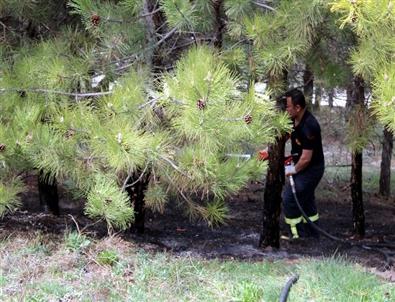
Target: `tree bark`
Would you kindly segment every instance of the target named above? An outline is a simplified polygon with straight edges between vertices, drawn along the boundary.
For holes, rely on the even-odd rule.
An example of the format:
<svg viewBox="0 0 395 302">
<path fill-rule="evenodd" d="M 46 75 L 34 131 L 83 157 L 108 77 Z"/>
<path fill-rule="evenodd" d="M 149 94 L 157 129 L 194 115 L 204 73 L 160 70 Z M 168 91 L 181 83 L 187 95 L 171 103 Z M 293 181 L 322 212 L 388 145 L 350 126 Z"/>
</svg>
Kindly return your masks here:
<svg viewBox="0 0 395 302">
<path fill-rule="evenodd" d="M 315 101 L 313 105 L 313 109 L 316 111 L 319 111 L 322 98 L 322 87 L 320 85 L 316 85 L 315 90 Z"/>
<path fill-rule="evenodd" d="M 268 150 L 269 154 L 269 165 L 266 177 L 266 184 L 264 194 L 263 223 L 263 229 L 260 238 L 259 246 L 264 247 L 270 246 L 277 248 L 280 246 L 279 240 L 280 238 L 280 231 L 279 222 L 281 211 L 281 207 L 282 199 L 281 194 L 285 179 L 284 170 L 284 161 L 285 137 L 276 140 L 276 143 L 269 146 Z"/>
<path fill-rule="evenodd" d="M 379 188 L 379 194 L 385 198 L 389 198 L 391 194 L 390 186 L 391 180 L 391 162 L 393 147 L 393 138 L 394 140 L 393 133 L 389 129 L 385 127 L 383 133 L 383 140 L 382 155 L 380 175 Z"/>
<path fill-rule="evenodd" d="M 353 225 L 355 234 L 363 237 L 365 234 L 365 220 L 363 200 L 362 191 L 362 152 L 353 152 L 352 157 L 351 183 L 351 187 L 352 203 L 353 207 L 352 211 L 353 215 Z"/>
<path fill-rule="evenodd" d="M 306 105 L 307 104 L 310 109 L 312 105 L 313 96 L 314 80 L 314 76 L 309 66 L 307 64 L 303 75 L 304 88 L 303 90 L 306 101 Z"/>
<path fill-rule="evenodd" d="M 151 15 L 151 12 L 157 9 L 158 1 L 156 0 L 144 0 L 144 14 L 146 14 L 145 21 L 149 34 L 148 38 L 151 44 L 155 44 L 158 41 L 157 34 L 165 34 L 167 27 L 162 25 L 166 22 L 163 12 L 160 10 Z M 160 73 L 165 65 L 164 58 L 163 47 L 156 47 L 152 49 L 148 61 L 151 65 L 154 73 Z"/>
<path fill-rule="evenodd" d="M 126 190 L 130 198 L 130 200 L 134 208 L 134 222 L 131 228 L 131 230 L 139 234 L 144 233 L 145 223 L 145 202 L 144 200 L 145 192 L 148 186 L 149 180 L 149 175 L 144 175 L 141 177 L 141 171 L 133 173 L 135 174 L 130 179 L 127 185 L 132 184 L 134 186 L 127 187 Z"/>
<path fill-rule="evenodd" d="M 213 7 L 215 16 L 214 35 L 214 46 L 220 49 L 222 48 L 223 38 L 223 33 L 225 29 L 225 20 L 226 16 L 224 12 L 224 5 L 223 0 L 213 0 Z"/>
<path fill-rule="evenodd" d="M 328 91 L 328 104 L 329 108 L 333 108 L 334 94 L 334 89 L 332 88 L 331 87 Z"/>
<path fill-rule="evenodd" d="M 38 185 L 40 205 L 45 211 L 48 211 L 55 215 L 59 215 L 59 200 L 58 196 L 57 183 L 56 178 L 49 182 L 50 178 L 43 170 L 39 170 Z"/>
<path fill-rule="evenodd" d="M 270 246 L 276 248 L 280 247 L 280 226 L 279 222 L 280 218 L 282 198 L 281 194 L 285 180 L 284 167 L 284 154 L 286 138 L 285 135 L 280 138 L 278 138 L 274 144 L 269 145 L 268 151 L 269 155 L 269 161 L 266 179 L 266 184 L 264 192 L 263 219 L 263 227 L 259 242 L 259 246 L 264 248 Z M 278 110 L 285 111 L 285 102 L 278 97 L 276 103 Z M 284 72 L 280 81 L 284 84 L 287 84 L 287 72 Z M 269 88 L 272 84 L 269 78 Z"/>
<path fill-rule="evenodd" d="M 362 150 L 352 150 L 352 158 L 351 181 L 352 213 L 353 217 L 353 221 L 354 233 L 362 237 L 365 235 L 365 218 L 363 202 L 362 187 Z M 353 88 L 354 86 L 352 97 L 354 110 L 358 110 L 358 106 L 364 106 L 365 97 L 364 96 L 364 84 L 363 79 L 359 77 L 355 77 L 353 81 Z M 355 125 L 353 126 L 357 127 L 360 125 Z M 359 135 L 363 135 L 362 131 Z"/>
</svg>

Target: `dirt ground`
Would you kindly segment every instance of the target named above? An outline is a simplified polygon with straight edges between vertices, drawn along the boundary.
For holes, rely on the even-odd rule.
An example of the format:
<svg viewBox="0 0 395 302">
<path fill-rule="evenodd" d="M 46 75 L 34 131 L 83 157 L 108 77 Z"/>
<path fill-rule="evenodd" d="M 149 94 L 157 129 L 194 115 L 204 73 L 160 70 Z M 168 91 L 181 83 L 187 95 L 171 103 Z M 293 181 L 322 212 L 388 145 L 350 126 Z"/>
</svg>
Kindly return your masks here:
<svg viewBox="0 0 395 302">
<path fill-rule="evenodd" d="M 240 259 L 256 261 L 266 259 L 273 261 L 284 259 L 295 261 L 302 257 L 330 257 L 337 256 L 345 258 L 350 261 L 359 263 L 388 280 L 395 281 L 395 273 L 394 266 L 388 267 L 385 263 L 384 255 L 376 251 L 367 251 L 356 247 L 350 248 L 337 243 L 323 237 L 318 241 L 310 239 L 293 242 L 282 239 L 280 249 L 259 249 L 258 244 L 262 226 L 263 190 L 263 184 L 252 184 L 239 194 L 229 199 L 230 217 L 226 225 L 212 229 L 200 220 L 192 222 L 176 207 L 170 207 L 162 214 L 148 212 L 146 219 L 146 232 L 142 235 L 137 235 L 130 232 L 125 232 L 120 235 L 124 238 L 137 243 L 141 248 L 152 251 L 167 251 L 177 255 L 205 258 Z M 33 230 L 51 233 L 60 234 L 75 228 L 74 219 L 85 233 L 98 237 L 107 236 L 107 229 L 103 223 L 96 224 L 83 215 L 79 204 L 70 204 L 68 197 L 61 192 L 61 215 L 57 217 L 44 212 L 40 208 L 37 192 L 35 188 L 34 175 L 27 180 L 31 187 L 29 193 L 24 195 L 23 202 L 23 208 L 19 211 L 0 220 L 0 238 L 4 238 L 13 233 L 27 232 Z M 317 202 L 320 215 L 320 226 L 332 234 L 342 238 L 348 238 L 352 237 L 351 204 L 348 191 L 340 191 L 331 198 L 318 197 Z M 365 198 L 366 220 L 367 233 L 364 240 L 371 242 L 395 242 L 395 202 L 391 200 L 381 200 L 373 195 Z M 394 261 L 395 250 L 383 249 Z M 285 234 L 285 224 L 281 220 L 281 229 Z M 324 179 L 321 190 L 325 184 Z"/>
</svg>

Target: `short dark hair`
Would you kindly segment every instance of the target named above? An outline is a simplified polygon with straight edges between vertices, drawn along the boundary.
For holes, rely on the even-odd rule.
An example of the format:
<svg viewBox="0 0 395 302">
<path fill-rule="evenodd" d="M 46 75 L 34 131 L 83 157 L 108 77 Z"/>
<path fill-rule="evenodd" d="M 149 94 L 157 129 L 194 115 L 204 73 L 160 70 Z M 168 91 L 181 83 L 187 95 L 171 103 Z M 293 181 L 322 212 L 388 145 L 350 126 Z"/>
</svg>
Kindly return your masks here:
<svg viewBox="0 0 395 302">
<path fill-rule="evenodd" d="M 299 105 L 302 109 L 306 107 L 306 103 L 304 95 L 299 89 L 294 88 L 294 89 L 289 90 L 285 93 L 285 97 L 290 97 L 294 106 Z"/>
</svg>

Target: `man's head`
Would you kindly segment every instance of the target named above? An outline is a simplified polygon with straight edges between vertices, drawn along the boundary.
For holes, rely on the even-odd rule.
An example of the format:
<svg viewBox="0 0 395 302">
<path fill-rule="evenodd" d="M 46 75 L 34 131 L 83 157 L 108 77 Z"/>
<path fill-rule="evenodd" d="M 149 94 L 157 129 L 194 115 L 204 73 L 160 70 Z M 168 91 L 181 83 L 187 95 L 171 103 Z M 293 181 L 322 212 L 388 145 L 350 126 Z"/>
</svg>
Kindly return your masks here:
<svg viewBox="0 0 395 302">
<path fill-rule="evenodd" d="M 290 117 L 294 119 L 295 119 L 302 116 L 304 112 L 306 105 L 305 98 L 302 92 L 295 88 L 290 90 L 285 93 L 286 101 L 286 110 Z"/>
</svg>

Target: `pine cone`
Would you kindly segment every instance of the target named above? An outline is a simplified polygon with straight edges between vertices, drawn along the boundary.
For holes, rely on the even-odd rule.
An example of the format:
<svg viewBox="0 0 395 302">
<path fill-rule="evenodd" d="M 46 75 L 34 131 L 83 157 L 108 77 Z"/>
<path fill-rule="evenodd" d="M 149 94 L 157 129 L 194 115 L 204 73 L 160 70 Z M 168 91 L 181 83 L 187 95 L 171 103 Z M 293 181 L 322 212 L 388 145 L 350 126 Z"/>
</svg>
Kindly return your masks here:
<svg viewBox="0 0 395 302">
<path fill-rule="evenodd" d="M 253 119 L 251 114 L 248 114 L 244 116 L 244 120 L 246 124 L 250 124 L 251 123 Z"/>
<path fill-rule="evenodd" d="M 206 105 L 205 101 L 204 101 L 201 99 L 200 98 L 197 102 L 197 106 L 199 110 L 201 110 L 205 109 Z"/>
<path fill-rule="evenodd" d="M 65 134 L 66 139 L 70 139 L 71 138 L 75 135 L 76 131 L 73 129 L 68 129 Z"/>
<path fill-rule="evenodd" d="M 94 13 L 91 17 L 91 22 L 93 26 L 97 27 L 99 25 L 100 21 L 100 19 L 101 19 L 99 15 L 95 14 Z"/>
</svg>

